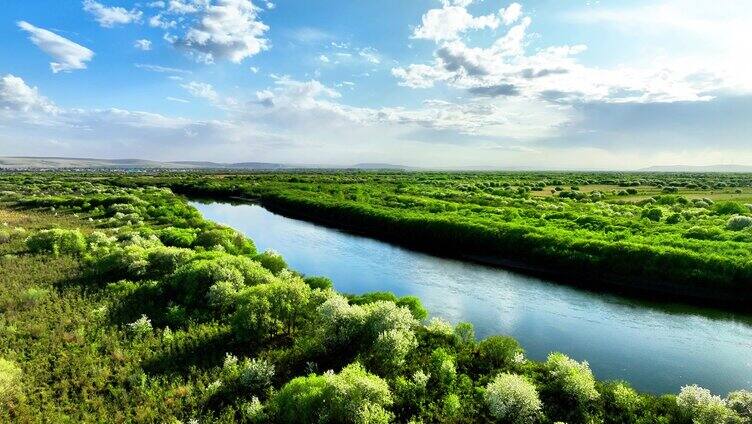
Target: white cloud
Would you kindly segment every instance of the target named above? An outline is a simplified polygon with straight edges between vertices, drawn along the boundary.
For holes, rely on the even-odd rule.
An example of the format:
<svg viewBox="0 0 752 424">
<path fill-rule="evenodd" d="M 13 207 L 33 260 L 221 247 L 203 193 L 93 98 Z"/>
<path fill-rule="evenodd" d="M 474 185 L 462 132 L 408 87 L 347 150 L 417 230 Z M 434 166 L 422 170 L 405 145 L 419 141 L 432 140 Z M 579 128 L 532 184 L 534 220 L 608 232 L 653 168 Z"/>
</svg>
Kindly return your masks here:
<svg viewBox="0 0 752 424">
<path fill-rule="evenodd" d="M 321 54 L 318 59 L 322 62 L 324 63 L 328 63 L 330 62 L 329 58 L 325 55 Z"/>
<path fill-rule="evenodd" d="M 191 71 L 177 68 L 161 66 L 162 65 L 144 64 L 138 63 L 134 65 L 135 67 L 141 69 L 152 72 L 162 73 L 181 74 L 187 75 L 192 73 Z"/>
<path fill-rule="evenodd" d="M 169 0 L 168 10 L 169 12 L 179 14 L 188 14 L 195 13 L 200 9 L 201 3 L 197 1 L 186 2 L 181 0 Z"/>
<path fill-rule="evenodd" d="M 162 14 L 158 14 L 151 17 L 148 22 L 150 27 L 165 29 L 169 29 L 177 27 L 177 22 L 174 20 L 168 20 L 164 18 Z"/>
<path fill-rule="evenodd" d="M 444 0 L 442 9 L 432 9 L 428 11 L 423 15 L 421 24 L 413 31 L 413 38 L 435 40 L 433 41 L 452 40 L 457 39 L 461 34 L 469 30 L 473 29 L 477 30 L 487 28 L 494 29 L 499 26 L 499 17 L 495 14 L 491 14 L 482 16 L 474 17 L 467 11 L 466 7 L 473 2 L 470 0 L 458 0 L 450 1 Z"/>
<path fill-rule="evenodd" d="M 517 22 L 488 47 L 471 47 L 464 39 L 438 40 L 433 62 L 426 64 L 413 64 L 391 70 L 401 85 L 414 88 L 429 88 L 440 82 L 455 88 L 468 90 L 471 95 L 484 97 L 519 96 L 560 104 L 579 102 L 634 102 L 639 103 L 689 101 L 706 101 L 713 98 L 713 92 L 732 89 L 739 90 L 744 88 L 743 77 L 734 78 L 732 73 L 741 74 L 737 67 L 656 58 L 654 65 L 637 67 L 621 66 L 613 69 L 589 67 L 579 63 L 576 56 L 586 50 L 585 45 L 543 47 L 531 55 L 526 52 L 528 30 L 533 21 L 527 16 L 520 16 L 518 8 L 512 5 L 502 11 L 502 17 L 509 15 L 507 21 Z M 752 89 L 752 78 L 747 78 L 746 90 Z"/>
<path fill-rule="evenodd" d="M 173 96 L 169 96 L 165 98 L 167 99 L 167 100 L 180 103 L 190 103 L 189 101 L 181 98 L 171 97 Z"/>
<path fill-rule="evenodd" d="M 152 42 L 150 40 L 146 39 L 139 39 L 134 42 L 134 47 L 141 50 L 146 51 L 147 51 L 151 50 L 152 46 Z"/>
<path fill-rule="evenodd" d="M 501 10 L 500 14 L 502 21 L 505 25 L 509 25 L 516 22 L 522 15 L 522 6 L 518 3 L 511 3 L 508 7 Z"/>
<path fill-rule="evenodd" d="M 192 81 L 192 82 L 185 84 L 180 85 L 185 89 L 192 95 L 199 98 L 203 98 L 213 102 L 219 101 L 219 96 L 211 84 Z"/>
<path fill-rule="evenodd" d="M 376 49 L 370 47 L 366 47 L 368 48 L 361 49 L 358 53 L 361 58 L 370 63 L 375 64 L 380 64 L 381 60 Z"/>
<path fill-rule="evenodd" d="M 148 6 L 152 8 L 165 8 L 166 6 L 165 2 L 161 0 L 157 0 L 159 1 L 155 1 L 148 3 Z"/>
<path fill-rule="evenodd" d="M 266 1 L 265 4 L 266 8 L 269 10 L 271 10 L 275 8 L 276 7 L 275 3 L 274 3 L 270 1 Z"/>
<path fill-rule="evenodd" d="M 58 110 L 56 106 L 46 98 L 40 95 L 37 88 L 28 86 L 22 78 L 8 74 L 0 79 L 0 110 L 12 111 L 31 112 L 35 111 L 54 114 Z"/>
<path fill-rule="evenodd" d="M 110 7 L 93 0 L 83 0 L 83 9 L 94 16 L 95 20 L 103 27 L 110 28 L 116 25 L 127 24 L 140 21 L 143 14 L 142 12 L 136 9 L 128 10 L 121 7 Z"/>
<path fill-rule="evenodd" d="M 252 73 L 256 74 L 258 73 L 260 69 L 257 67 L 256 67 L 253 66 L 249 68 Z"/>
<path fill-rule="evenodd" d="M 218 0 L 216 4 L 208 4 L 199 11 L 197 19 L 184 35 L 172 39 L 175 45 L 184 48 L 194 55 L 197 60 L 207 63 L 212 63 L 216 60 L 227 59 L 234 63 L 240 63 L 245 59 L 253 56 L 270 47 L 269 42 L 263 35 L 270 28 L 258 19 L 258 8 L 249 0 Z"/>
<path fill-rule="evenodd" d="M 38 47 L 43 51 L 52 57 L 54 61 L 50 63 L 51 70 L 55 73 L 82 69 L 86 69 L 86 62 L 90 61 L 94 56 L 94 52 L 87 48 L 45 29 L 36 27 L 25 21 L 19 21 L 17 24 L 20 28 L 30 34 L 29 39 Z"/>
</svg>

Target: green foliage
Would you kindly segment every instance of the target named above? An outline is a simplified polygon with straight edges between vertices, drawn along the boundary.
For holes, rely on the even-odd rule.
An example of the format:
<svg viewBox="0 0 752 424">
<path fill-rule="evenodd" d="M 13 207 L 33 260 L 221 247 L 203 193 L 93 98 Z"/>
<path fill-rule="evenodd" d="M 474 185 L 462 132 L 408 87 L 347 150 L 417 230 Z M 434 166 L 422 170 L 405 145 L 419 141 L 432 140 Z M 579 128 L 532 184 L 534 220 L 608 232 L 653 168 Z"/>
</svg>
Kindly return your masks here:
<svg viewBox="0 0 752 424">
<path fill-rule="evenodd" d="M 524 377 L 516 374 L 502 373 L 493 378 L 485 388 L 485 400 L 492 415 L 500 422 L 514 424 L 529 424 L 536 423 L 540 419 L 542 404 L 539 398 L 535 385 Z"/>
<path fill-rule="evenodd" d="M 752 275 L 746 230 L 734 233 L 723 228 L 733 216 L 723 198 L 746 201 L 752 178 L 741 175 L 683 177 L 646 174 L 573 174 L 319 173 L 273 173 L 216 177 L 190 174 L 139 175 L 81 174 L 0 174 L 0 212 L 12 218 L 0 230 L 4 259 L 0 268 L 1 351 L 8 360 L 0 359 L 0 422 L 360 422 L 534 422 L 674 424 L 747 422 L 752 418 L 752 395 L 745 391 L 731 392 L 725 400 L 697 387 L 684 388 L 679 396 L 639 394 L 625 383 L 597 383 L 587 365 L 555 353 L 542 363 L 525 358 L 521 346 L 511 338 L 496 335 L 477 342 L 471 324 L 452 325 L 438 317 L 424 322 L 429 315 L 417 297 L 381 292 L 346 297 L 335 292 L 326 277 L 303 278 L 272 253 L 256 254 L 252 242 L 233 230 L 210 223 L 163 185 L 183 193 L 256 197 L 269 207 L 282 206 L 380 233 L 384 238 L 409 240 L 434 249 L 515 258 L 522 256 L 563 270 L 605 270 L 622 275 L 662 278 L 691 287 L 714 283 L 720 289 L 745 287 Z M 663 210 L 669 218 L 661 222 L 639 219 L 646 210 Z M 706 193 L 711 187 L 739 187 L 743 192 Z M 559 196 L 550 196 L 552 186 L 578 187 Z M 661 194 L 664 187 L 681 187 L 682 196 Z M 625 187 L 626 197 L 617 196 L 617 187 Z"/>
<path fill-rule="evenodd" d="M 236 336 L 242 340 L 258 343 L 275 336 L 293 337 L 307 309 L 311 296 L 311 289 L 301 278 L 290 275 L 280 280 L 247 288 L 238 294 L 237 309 L 232 318 L 232 327 Z"/>
<path fill-rule="evenodd" d="M 310 277 L 305 277 L 304 282 L 309 285 L 312 289 L 318 289 L 322 290 L 333 289 L 333 284 L 332 280 L 326 277 L 318 276 L 314 276 Z"/>
<path fill-rule="evenodd" d="M 193 243 L 193 247 L 202 247 L 209 250 L 220 249 L 228 253 L 236 255 L 252 255 L 256 253 L 255 247 L 252 241 L 246 238 L 241 234 L 229 228 L 223 227 L 216 227 L 201 231 L 195 239 Z"/>
<path fill-rule="evenodd" d="M 594 402 L 600 396 L 595 387 L 595 380 L 587 362 L 578 362 L 561 353 L 552 353 L 548 357 L 544 365 L 547 372 L 546 391 L 547 404 L 555 407 L 550 409 L 548 416 L 566 421 L 573 421 L 577 422 L 586 421 L 594 409 Z"/>
<path fill-rule="evenodd" d="M 644 218 L 657 222 L 661 220 L 663 215 L 663 211 L 661 209 L 657 208 L 644 209 L 641 215 Z"/>
<path fill-rule="evenodd" d="M 338 374 L 331 373 L 295 378 L 283 386 L 274 400 L 277 422 L 286 423 L 332 423 L 385 424 L 390 422 L 391 415 L 386 408 L 390 406 L 393 400 L 387 383 L 377 376 L 369 373 L 360 365 L 356 363 L 347 366 Z"/>
<path fill-rule="evenodd" d="M 740 215 L 737 215 L 730 217 L 726 224 L 726 229 L 733 231 L 740 231 L 747 228 L 752 227 L 752 217 Z"/>
<path fill-rule="evenodd" d="M 622 382 L 605 383 L 600 390 L 604 407 L 604 418 L 606 422 L 622 423 L 626 424 L 637 423 L 641 412 L 644 407 L 644 403 L 639 394 L 627 384 Z"/>
<path fill-rule="evenodd" d="M 729 424 L 740 422 L 739 418 L 736 413 L 727 407 L 723 399 L 718 396 L 715 396 L 709 391 L 696 385 L 682 387 L 676 401 L 682 413 L 695 424 Z"/>
<path fill-rule="evenodd" d="M 221 254 L 205 259 L 197 258 L 178 268 L 170 278 L 170 284 L 182 301 L 189 305 L 201 305 L 205 303 L 207 294 L 210 287 L 219 282 L 228 282 L 234 285 L 239 289 L 245 286 L 250 286 L 268 283 L 276 280 L 274 276 L 257 262 L 247 257 Z"/>
<path fill-rule="evenodd" d="M 713 212 L 719 215 L 724 215 L 745 214 L 749 212 L 748 208 L 741 204 L 736 202 L 717 202 L 713 207 Z"/>
<path fill-rule="evenodd" d="M 77 230 L 68 230 L 59 229 L 42 230 L 28 237 L 26 241 L 26 245 L 31 253 L 51 253 L 55 255 L 61 254 L 82 255 L 85 251 L 87 246 L 85 238 L 81 232 Z"/>
<path fill-rule="evenodd" d="M 258 261 L 263 267 L 271 271 L 275 275 L 279 273 L 288 267 L 283 257 L 277 252 L 273 250 L 267 250 L 262 253 L 255 256 L 254 260 Z"/>
<path fill-rule="evenodd" d="M 246 358 L 241 361 L 233 355 L 227 354 L 223 364 L 222 375 L 222 379 L 225 385 L 234 389 L 234 393 L 246 396 L 250 394 L 259 395 L 263 395 L 271 386 L 275 372 L 274 365 L 263 359 L 259 359 L 255 358 L 251 359 Z"/>
<path fill-rule="evenodd" d="M 185 248 L 191 247 L 196 240 L 197 236 L 195 229 L 191 228 L 181 228 L 170 227 L 159 230 L 158 234 L 159 238 L 165 246 L 169 246 Z"/>
<path fill-rule="evenodd" d="M 0 408 L 7 408 L 10 404 L 18 399 L 22 394 L 22 379 L 21 381 L 22 372 L 20 368 L 13 362 L 3 358 L 0 358 Z"/>
<path fill-rule="evenodd" d="M 729 393 L 726 399 L 726 405 L 740 417 L 745 422 L 752 422 L 752 392 L 745 390 L 740 390 Z"/>
<path fill-rule="evenodd" d="M 516 340 L 510 337 L 502 336 L 491 336 L 481 341 L 478 345 L 478 352 L 479 364 L 483 367 L 482 372 L 489 373 L 498 370 L 508 370 L 515 364 L 519 363 L 524 351 Z"/>
</svg>

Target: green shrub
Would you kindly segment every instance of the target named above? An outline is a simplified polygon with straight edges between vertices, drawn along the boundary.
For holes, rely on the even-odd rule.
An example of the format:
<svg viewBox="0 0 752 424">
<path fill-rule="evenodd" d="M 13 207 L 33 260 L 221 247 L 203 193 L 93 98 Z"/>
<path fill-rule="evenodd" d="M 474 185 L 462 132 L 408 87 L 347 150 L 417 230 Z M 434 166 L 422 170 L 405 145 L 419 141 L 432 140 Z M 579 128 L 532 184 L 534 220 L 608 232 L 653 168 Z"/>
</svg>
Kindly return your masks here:
<svg viewBox="0 0 752 424">
<path fill-rule="evenodd" d="M 82 233 L 78 230 L 54 229 L 42 230 L 30 236 L 26 239 L 27 248 L 33 253 L 51 253 L 55 255 L 64 254 L 81 255 L 85 252 L 87 245 L 86 240 Z"/>
<path fill-rule="evenodd" d="M 713 213 L 720 215 L 733 215 L 735 214 L 742 215 L 749 212 L 749 211 L 744 205 L 737 202 L 730 202 L 720 202 L 716 203 L 713 207 Z"/>
<path fill-rule="evenodd" d="M 730 217 L 726 224 L 726 229 L 733 231 L 740 231 L 750 227 L 752 227 L 752 217 L 741 215 L 737 215 Z"/>
<path fill-rule="evenodd" d="M 232 318 L 232 326 L 234 334 L 242 340 L 260 343 L 273 336 L 279 335 L 292 336 L 295 332 L 300 321 L 308 310 L 308 304 L 311 294 L 311 288 L 300 278 L 288 278 L 270 283 L 247 288 L 238 294 L 237 309 Z"/>
<path fill-rule="evenodd" d="M 258 261 L 263 267 L 269 270 L 276 275 L 282 271 L 282 270 L 287 269 L 287 265 L 283 257 L 279 253 L 271 249 L 255 256 L 254 260 Z"/>
<path fill-rule="evenodd" d="M 236 286 L 245 285 L 250 286 L 275 281 L 275 277 L 258 263 L 247 257 L 222 254 L 208 259 L 196 259 L 178 268 L 170 279 L 170 285 L 178 293 L 180 298 L 189 305 L 200 305 L 204 303 L 209 288 L 219 281 L 230 282 Z"/>
<path fill-rule="evenodd" d="M 139 319 L 133 322 L 128 324 L 128 328 L 131 334 L 138 337 L 143 337 L 152 333 L 152 326 L 151 321 L 146 315 L 142 315 Z"/>
<path fill-rule="evenodd" d="M 730 424 L 738 421 L 738 417 L 735 412 L 728 408 L 723 400 L 718 396 L 713 395 L 710 391 L 696 385 L 682 387 L 676 401 L 679 408 L 686 418 L 690 419 L 695 424 Z"/>
<path fill-rule="evenodd" d="M 37 287 L 30 287 L 22 293 L 21 298 L 21 302 L 28 306 L 33 306 L 40 302 L 49 295 L 49 290 Z"/>
<path fill-rule="evenodd" d="M 478 345 L 478 365 L 482 367 L 482 371 L 486 373 L 502 369 L 509 369 L 516 363 L 516 359 L 525 352 L 516 340 L 510 337 L 504 336 L 491 336 L 481 341 Z"/>
<path fill-rule="evenodd" d="M 411 313 L 415 319 L 421 321 L 427 318 L 428 312 L 420 300 L 417 296 L 403 296 L 396 301 L 397 306 L 404 307 L 410 310 Z"/>
<path fill-rule="evenodd" d="M 621 382 L 605 383 L 601 391 L 603 397 L 605 421 L 608 422 L 628 424 L 636 423 L 644 406 L 643 402 L 639 395 L 635 390 L 625 383 Z"/>
<path fill-rule="evenodd" d="M 189 262 L 194 255 L 193 250 L 174 247 L 158 247 L 147 251 L 147 258 L 148 264 L 147 271 L 150 276 L 157 277 L 161 277 L 170 275 L 175 272 L 178 268 Z"/>
<path fill-rule="evenodd" d="M 326 277 L 317 276 L 305 277 L 303 281 L 313 289 L 318 289 L 322 290 L 333 289 L 333 284 L 332 280 Z"/>
<path fill-rule="evenodd" d="M 536 423 L 540 418 L 542 404 L 534 384 L 524 377 L 514 374 L 503 373 L 493 378 L 486 387 L 484 398 L 492 416 L 504 423 L 517 424 L 529 424 Z"/>
<path fill-rule="evenodd" d="M 668 224 L 676 224 L 682 221 L 682 215 L 679 213 L 674 213 L 667 218 L 665 222 Z"/>
<path fill-rule="evenodd" d="M 181 228 L 170 227 L 162 229 L 158 232 L 158 236 L 164 245 L 169 246 L 186 248 L 191 247 L 196 240 L 197 237 L 196 230 L 192 228 Z"/>
<path fill-rule="evenodd" d="M 642 212 L 641 216 L 650 220 L 656 222 L 660 221 L 663 215 L 663 211 L 661 209 L 657 208 L 650 208 L 648 209 L 644 209 Z"/>
<path fill-rule="evenodd" d="M 595 379 L 587 363 L 585 362 L 580 363 L 561 353 L 551 353 L 544 364 L 547 374 L 546 381 L 547 395 L 551 397 L 550 401 L 552 405 L 556 405 L 555 409 L 550 412 L 553 418 L 576 422 L 587 421 L 591 415 L 594 407 L 594 401 L 599 398 L 599 394 L 595 387 Z"/>
<path fill-rule="evenodd" d="M 243 395 L 252 394 L 260 395 L 265 393 L 271 386 L 275 372 L 274 365 L 263 359 L 245 359 L 240 361 L 233 355 L 227 354 L 223 363 L 222 376 L 226 385 L 237 387 L 237 391 Z"/>
<path fill-rule="evenodd" d="M 23 394 L 22 371 L 13 361 L 0 358 L 0 407 L 5 408 L 8 404 L 13 402 L 19 398 Z"/>
<path fill-rule="evenodd" d="M 218 227 L 205 230 L 198 234 L 193 243 L 193 247 L 202 247 L 206 249 L 214 249 L 219 247 L 228 253 L 235 254 L 252 255 L 256 253 L 255 247 L 252 241 L 241 234 L 232 229 L 224 227 Z"/>
<path fill-rule="evenodd" d="M 360 365 L 356 363 L 347 366 L 338 374 L 311 375 L 294 379 L 283 386 L 273 401 L 275 413 L 278 422 L 291 423 L 356 423 L 385 424 L 391 421 L 391 414 L 386 410 L 393 402 L 388 383 L 377 376 L 369 373 Z"/>
<path fill-rule="evenodd" d="M 135 244 L 123 247 L 116 247 L 102 255 L 91 259 L 91 264 L 90 271 L 101 278 L 107 278 L 108 280 L 127 279 L 140 279 L 146 276 L 149 268 L 150 263 L 148 259 L 148 250 Z"/>
<path fill-rule="evenodd" d="M 726 399 L 727 406 L 746 422 L 752 422 L 752 392 L 745 390 L 740 390 L 729 393 Z"/>
</svg>

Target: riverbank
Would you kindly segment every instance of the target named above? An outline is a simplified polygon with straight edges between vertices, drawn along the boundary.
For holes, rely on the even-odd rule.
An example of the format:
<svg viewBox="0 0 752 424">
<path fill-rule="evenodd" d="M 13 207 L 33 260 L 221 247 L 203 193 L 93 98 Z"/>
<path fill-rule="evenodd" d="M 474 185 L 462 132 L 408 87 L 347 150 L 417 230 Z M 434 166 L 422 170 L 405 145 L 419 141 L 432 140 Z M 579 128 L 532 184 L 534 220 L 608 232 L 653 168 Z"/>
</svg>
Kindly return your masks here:
<svg viewBox="0 0 752 424">
<path fill-rule="evenodd" d="M 747 312 L 751 310 L 750 303 L 752 295 L 739 292 L 738 288 L 729 288 L 695 285 L 691 286 L 666 280 L 627 276 L 605 271 L 587 271 L 555 263 L 517 256 L 507 256 L 491 255 L 468 251 L 446 243 L 446 239 L 422 227 L 410 227 L 409 221 L 398 222 L 374 219 L 367 223 L 357 219 L 358 215 L 348 215 L 341 210 L 335 215 L 330 207 L 319 207 L 313 202 L 294 202 L 289 199 L 270 196 L 247 197 L 235 195 L 224 198 L 215 194 L 204 199 L 220 201 L 229 199 L 236 202 L 258 204 L 271 211 L 287 217 L 303 220 L 391 243 L 419 251 L 444 257 L 459 259 L 509 270 L 588 290 L 607 292 L 661 302 L 680 302 L 700 306 L 710 306 Z"/>
</svg>

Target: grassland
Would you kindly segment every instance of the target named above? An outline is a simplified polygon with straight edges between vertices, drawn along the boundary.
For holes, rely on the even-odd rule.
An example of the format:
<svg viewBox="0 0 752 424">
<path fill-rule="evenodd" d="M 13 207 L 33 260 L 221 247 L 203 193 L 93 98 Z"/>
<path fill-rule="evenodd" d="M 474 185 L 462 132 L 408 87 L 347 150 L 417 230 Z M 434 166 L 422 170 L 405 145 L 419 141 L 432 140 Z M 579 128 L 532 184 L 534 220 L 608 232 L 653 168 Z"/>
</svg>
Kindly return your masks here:
<svg viewBox="0 0 752 424">
<path fill-rule="evenodd" d="M 185 200 L 159 185 L 208 194 L 276 199 L 310 197 L 380 211 L 377 200 L 388 189 L 395 193 L 381 199 L 395 208 L 409 199 L 417 217 L 431 213 L 464 216 L 476 214 L 492 222 L 512 222 L 538 207 L 518 208 L 518 217 L 496 221 L 490 210 L 551 202 L 514 188 L 498 187 L 518 194 L 486 194 L 458 187 L 488 175 L 443 176 L 452 187 L 445 199 L 462 193 L 473 202 L 435 200 L 445 208 L 432 212 L 437 176 L 386 174 L 306 174 L 114 176 L 110 174 L 2 174 L 0 184 L 0 422 L 98 422 L 147 423 L 230 422 L 325 423 L 464 423 L 487 422 L 514 423 L 752 423 L 752 392 L 738 391 L 721 398 L 697 386 L 687 386 L 677 394 L 657 396 L 635 392 L 626 382 L 597 382 L 587 365 L 553 352 L 543 363 L 527 359 L 517 341 L 500 335 L 477 341 L 471 325 L 429 320 L 418 299 L 379 292 L 350 298 L 334 291 L 328 278 L 300 275 L 273 252 L 257 252 L 252 241 L 228 228 L 204 220 Z M 633 211 L 632 221 L 650 208 L 671 209 L 657 200 L 648 208 L 614 197 L 594 202 L 549 196 L 564 210 L 611 206 Z M 696 221 L 723 225 L 731 216 L 720 214 L 709 203 Z"/>
<path fill-rule="evenodd" d="M 222 198 L 245 198 L 263 203 L 266 207 L 287 214 L 369 234 L 376 237 L 450 256 L 465 257 L 542 274 L 562 281 L 602 289 L 637 291 L 650 295 L 747 308 L 752 300 L 752 248 L 752 217 L 752 174 L 490 173 L 432 173 L 302 172 L 206 175 L 170 175 L 118 179 L 123 185 L 162 184 L 182 193 Z"/>
</svg>

